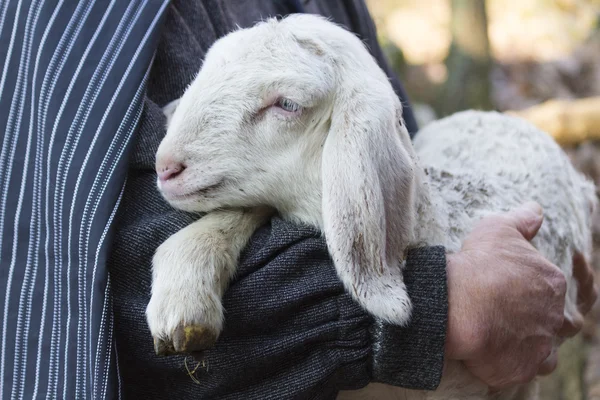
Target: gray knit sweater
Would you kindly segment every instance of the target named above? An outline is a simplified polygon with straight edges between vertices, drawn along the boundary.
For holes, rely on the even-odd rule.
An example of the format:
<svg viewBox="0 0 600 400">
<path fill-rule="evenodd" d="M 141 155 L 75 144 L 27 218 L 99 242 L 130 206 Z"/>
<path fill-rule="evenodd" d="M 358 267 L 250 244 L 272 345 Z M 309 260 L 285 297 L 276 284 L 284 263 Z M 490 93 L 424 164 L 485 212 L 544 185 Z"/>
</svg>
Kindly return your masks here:
<svg viewBox="0 0 600 400">
<path fill-rule="evenodd" d="M 447 309 L 444 248 L 414 249 L 409 255 L 405 276 L 409 293 L 415 307 L 410 326 L 402 328 L 387 325 L 372 319 L 345 293 L 329 257 L 324 240 L 317 231 L 275 218 L 256 233 L 242 256 L 239 271 L 225 296 L 226 327 L 215 348 L 206 352 L 201 366 L 190 358 L 186 362 L 194 377 L 189 377 L 184 356 L 161 358 L 154 355 L 152 340 L 145 321 L 144 310 L 149 299 L 151 279 L 151 258 L 157 246 L 168 237 L 198 217 L 171 209 L 155 189 L 154 154 L 164 133 L 164 118 L 159 108 L 180 96 L 196 74 L 211 43 L 237 25 L 246 26 L 264 17 L 295 12 L 319 13 L 345 25 L 363 38 L 390 77 L 398 93 L 406 104 L 407 99 L 398 81 L 390 72 L 377 45 L 374 26 L 362 1 L 328 0 L 317 1 L 235 0 L 224 2 L 217 0 L 174 0 L 169 7 L 149 80 L 145 104 L 131 158 L 127 184 L 116 224 L 117 230 L 109 265 L 112 279 L 115 335 L 122 388 L 126 398 L 166 399 L 171 398 L 234 399 L 331 399 L 339 390 L 359 388 L 374 380 L 409 388 L 432 389 L 438 385 L 442 369 Z M 417 129 L 408 107 L 405 118 L 413 133 Z"/>
</svg>

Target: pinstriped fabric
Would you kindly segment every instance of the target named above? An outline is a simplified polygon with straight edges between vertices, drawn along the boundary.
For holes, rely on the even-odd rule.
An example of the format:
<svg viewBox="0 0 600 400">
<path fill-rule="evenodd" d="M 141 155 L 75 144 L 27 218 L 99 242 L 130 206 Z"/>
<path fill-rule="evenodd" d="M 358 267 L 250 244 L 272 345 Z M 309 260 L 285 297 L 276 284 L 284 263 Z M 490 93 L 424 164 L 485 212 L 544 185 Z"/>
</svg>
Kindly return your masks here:
<svg viewBox="0 0 600 400">
<path fill-rule="evenodd" d="M 120 381 L 115 350 L 110 279 L 106 267 L 113 220 L 123 194 L 127 158 L 135 129 L 140 118 L 147 79 L 167 0 L 0 0 L 0 317 L 1 323 L 0 370 L 0 399 L 63 398 L 120 398 Z"/>
</svg>

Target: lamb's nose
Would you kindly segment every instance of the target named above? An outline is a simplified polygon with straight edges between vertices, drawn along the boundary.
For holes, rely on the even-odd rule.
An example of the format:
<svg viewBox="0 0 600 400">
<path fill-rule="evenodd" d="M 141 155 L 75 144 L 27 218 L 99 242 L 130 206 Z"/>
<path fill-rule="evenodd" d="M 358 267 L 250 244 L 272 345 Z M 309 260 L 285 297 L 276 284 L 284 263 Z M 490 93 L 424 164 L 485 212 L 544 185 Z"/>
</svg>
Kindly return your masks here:
<svg viewBox="0 0 600 400">
<path fill-rule="evenodd" d="M 183 164 L 175 162 L 169 162 L 157 167 L 157 174 L 160 181 L 166 181 L 175 177 L 181 173 L 185 168 Z"/>
</svg>

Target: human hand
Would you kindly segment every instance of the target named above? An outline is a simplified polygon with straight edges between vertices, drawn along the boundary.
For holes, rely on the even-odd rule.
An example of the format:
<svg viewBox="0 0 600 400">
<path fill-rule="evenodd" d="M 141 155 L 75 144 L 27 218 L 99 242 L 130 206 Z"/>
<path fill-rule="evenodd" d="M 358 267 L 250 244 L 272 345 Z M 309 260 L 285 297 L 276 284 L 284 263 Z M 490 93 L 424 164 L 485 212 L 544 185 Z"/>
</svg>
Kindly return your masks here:
<svg viewBox="0 0 600 400">
<path fill-rule="evenodd" d="M 448 279 L 449 309 L 446 354 L 449 359 L 461 360 L 472 374 L 494 389 L 498 389 L 532 380 L 539 373 L 548 373 L 556 368 L 555 340 L 557 336 L 572 336 L 581 329 L 580 315 L 570 319 L 564 317 L 566 281 L 560 269 L 544 258 L 529 242 L 537 233 L 543 221 L 541 208 L 535 203 L 529 203 L 509 213 L 484 218 L 465 240 L 460 252 L 448 255 Z M 582 315 L 591 308 L 596 294 L 590 269 L 581 256 L 576 256 L 574 275 L 583 282 L 579 309 Z"/>
</svg>

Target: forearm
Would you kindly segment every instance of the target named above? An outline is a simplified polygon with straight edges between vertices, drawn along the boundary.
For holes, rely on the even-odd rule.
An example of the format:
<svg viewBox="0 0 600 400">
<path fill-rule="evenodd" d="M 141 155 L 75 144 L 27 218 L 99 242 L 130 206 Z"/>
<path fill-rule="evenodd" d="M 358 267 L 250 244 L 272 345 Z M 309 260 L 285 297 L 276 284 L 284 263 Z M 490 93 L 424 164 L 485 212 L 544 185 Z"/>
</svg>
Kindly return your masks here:
<svg viewBox="0 0 600 400">
<path fill-rule="evenodd" d="M 322 387 L 334 387 L 338 389 L 358 389 L 372 380 L 411 389 L 432 390 L 438 386 L 442 374 L 447 313 L 446 266 L 445 249 L 439 246 L 410 250 L 404 275 L 414 309 L 410 323 L 404 328 L 375 321 L 361 309 L 344 289 L 329 258 L 325 242 L 309 229 L 297 227 L 276 218 L 272 227 L 261 230 L 247 249 L 240 267 L 240 280 L 231 287 L 225 298 L 225 305 L 229 312 L 236 311 L 227 324 L 248 328 L 256 323 L 254 314 L 260 310 L 263 318 L 257 328 L 272 332 L 275 325 L 281 328 L 293 321 L 295 328 L 290 328 L 290 333 L 281 337 L 274 335 L 273 339 L 278 343 L 279 355 L 273 353 L 266 357 L 276 357 L 268 365 L 276 365 L 279 356 L 285 359 L 296 349 L 309 348 L 305 359 L 300 360 L 296 368 L 321 368 L 323 373 L 313 384 Z M 255 285 L 261 297 L 256 299 L 258 304 L 248 303 L 248 296 L 256 297 L 251 290 Z M 322 357 L 327 357 L 327 365 L 311 364 Z M 248 267 L 263 265 L 259 271 L 248 274 Z M 242 313 L 239 306 L 248 309 Z M 270 258 L 271 252 L 278 257 Z"/>
</svg>

